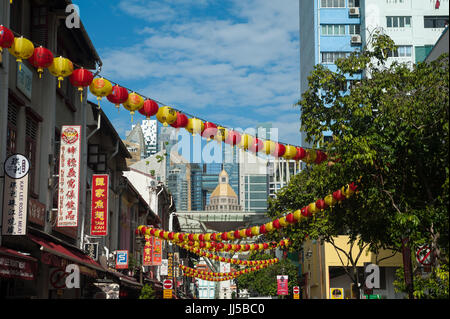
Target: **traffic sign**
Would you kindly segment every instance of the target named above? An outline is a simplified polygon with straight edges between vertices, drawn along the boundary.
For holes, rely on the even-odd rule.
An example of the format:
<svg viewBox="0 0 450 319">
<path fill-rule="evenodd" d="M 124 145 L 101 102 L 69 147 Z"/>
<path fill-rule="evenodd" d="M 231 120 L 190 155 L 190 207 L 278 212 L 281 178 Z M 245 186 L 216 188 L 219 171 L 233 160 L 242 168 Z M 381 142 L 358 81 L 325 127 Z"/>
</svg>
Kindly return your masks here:
<svg viewBox="0 0 450 319">
<path fill-rule="evenodd" d="M 419 247 L 416 253 L 416 258 L 417 262 L 421 264 L 426 266 L 431 265 L 431 249 L 429 245 L 423 245 Z"/>
<path fill-rule="evenodd" d="M 163 285 L 164 289 L 172 289 L 173 286 L 172 281 L 173 280 L 167 279 L 163 281 Z"/>
<path fill-rule="evenodd" d="M 299 286 L 294 286 L 293 289 L 293 298 L 296 299 L 300 299 L 299 296 L 300 290 Z"/>
<path fill-rule="evenodd" d="M 163 299 L 172 299 L 172 289 L 163 289 Z"/>
</svg>

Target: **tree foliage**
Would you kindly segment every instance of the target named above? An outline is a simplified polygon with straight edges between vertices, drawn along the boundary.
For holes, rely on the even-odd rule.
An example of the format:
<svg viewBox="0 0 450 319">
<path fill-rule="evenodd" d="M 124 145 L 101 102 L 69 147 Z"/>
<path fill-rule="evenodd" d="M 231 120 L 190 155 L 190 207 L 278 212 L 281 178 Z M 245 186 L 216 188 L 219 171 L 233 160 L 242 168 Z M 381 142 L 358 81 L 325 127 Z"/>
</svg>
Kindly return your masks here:
<svg viewBox="0 0 450 319">
<path fill-rule="evenodd" d="M 307 221 L 285 231 L 292 240 L 298 249 L 306 235 L 324 240 L 332 240 L 332 236 L 347 234 L 352 243 L 367 243 L 373 252 L 386 247 L 400 252 L 402 238 L 408 237 L 413 249 L 425 243 L 432 245 L 433 271 L 440 268 L 441 264 L 448 265 L 449 247 L 448 227 L 449 185 L 449 90 L 448 55 L 444 55 L 435 61 L 409 65 L 398 63 L 387 64 L 387 53 L 395 48 L 394 42 L 387 36 L 375 33 L 368 47 L 336 61 L 337 71 L 332 71 L 322 65 L 317 65 L 309 77 L 309 86 L 298 103 L 301 109 L 302 130 L 307 133 L 307 141 L 326 150 L 331 162 L 312 166 L 293 178 L 288 186 L 277 194 L 277 199 L 269 203 L 269 215 L 273 217 L 283 214 L 289 210 L 295 210 L 329 194 L 350 182 L 359 180 L 359 194 L 331 210 L 318 213 Z M 356 76 L 361 73 L 365 75 L 347 90 L 347 78 Z M 328 143 L 323 143 L 323 132 L 332 132 L 333 140 Z"/>
<path fill-rule="evenodd" d="M 292 288 L 297 285 L 298 281 L 297 268 L 292 262 L 287 259 L 283 259 L 278 263 L 270 266 L 261 270 L 242 275 L 237 279 L 239 289 L 246 289 L 251 293 L 260 296 L 277 296 L 277 275 L 288 275 L 288 287 L 291 292 Z M 273 258 L 267 254 L 254 253 L 249 259 L 252 260 L 260 260 Z"/>
</svg>

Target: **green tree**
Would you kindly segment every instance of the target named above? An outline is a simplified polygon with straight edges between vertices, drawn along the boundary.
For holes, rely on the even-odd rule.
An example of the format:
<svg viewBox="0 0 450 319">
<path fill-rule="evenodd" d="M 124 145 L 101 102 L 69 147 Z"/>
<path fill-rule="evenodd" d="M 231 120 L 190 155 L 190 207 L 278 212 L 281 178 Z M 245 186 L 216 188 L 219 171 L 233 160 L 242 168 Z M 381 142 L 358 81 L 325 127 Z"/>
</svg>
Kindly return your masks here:
<svg viewBox="0 0 450 319">
<path fill-rule="evenodd" d="M 298 284 L 298 269 L 292 262 L 287 259 L 283 259 L 278 263 L 270 266 L 261 270 L 242 275 L 237 278 L 239 289 L 246 289 L 251 293 L 260 296 L 277 296 L 277 275 L 288 275 L 288 284 L 289 292 L 292 292 L 292 288 Z M 256 254 L 251 255 L 249 259 L 254 260 L 269 259 L 273 257 L 267 254 L 254 253 Z"/>
<path fill-rule="evenodd" d="M 410 66 L 398 63 L 386 64 L 388 52 L 395 48 L 394 42 L 387 36 L 375 33 L 367 47 L 335 62 L 338 69 L 334 72 L 321 65 L 317 65 L 309 77 L 309 86 L 298 103 L 301 109 L 302 130 L 307 132 L 307 141 L 326 150 L 331 162 L 312 166 L 291 180 L 290 184 L 277 195 L 277 199 L 269 203 L 269 215 L 273 217 L 283 214 L 288 210 L 295 210 L 329 194 L 349 182 L 358 181 L 360 193 L 329 211 L 318 213 L 308 220 L 284 231 L 294 242 L 294 247 L 299 247 L 306 235 L 331 242 L 334 235 L 348 235 L 352 243 L 361 247 L 366 244 L 368 249 L 375 252 L 382 248 L 401 252 L 401 239 L 408 237 L 413 248 L 426 243 L 432 245 L 433 273 L 437 272 L 442 265 L 448 265 L 448 260 L 449 152 L 449 95 L 448 54 L 430 63 L 420 63 Z M 347 77 L 360 73 L 365 75 L 347 91 Z M 333 140 L 326 145 L 323 141 L 323 134 L 326 130 L 332 132 Z"/>
<path fill-rule="evenodd" d="M 156 299 L 154 290 L 151 285 L 146 284 L 142 287 L 141 292 L 139 298 L 140 299 Z"/>
</svg>

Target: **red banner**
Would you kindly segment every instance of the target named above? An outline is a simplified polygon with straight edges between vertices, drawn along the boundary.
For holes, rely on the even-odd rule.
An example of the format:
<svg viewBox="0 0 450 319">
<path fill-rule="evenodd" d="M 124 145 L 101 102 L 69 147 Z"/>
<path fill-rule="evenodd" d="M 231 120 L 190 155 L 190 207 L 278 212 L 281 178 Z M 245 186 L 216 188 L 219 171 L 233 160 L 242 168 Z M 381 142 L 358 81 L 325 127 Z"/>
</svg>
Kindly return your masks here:
<svg viewBox="0 0 450 319">
<path fill-rule="evenodd" d="M 108 205 L 108 175 L 93 175 L 92 180 L 92 189 L 91 220 L 91 236 L 107 236 L 107 227 Z"/>
<path fill-rule="evenodd" d="M 156 266 L 161 265 L 162 261 L 162 240 L 157 238 L 155 238 L 152 236 L 145 236 L 145 240 L 146 242 L 144 247 L 143 256 L 143 265 L 146 266 Z"/>
<path fill-rule="evenodd" d="M 288 286 L 288 276 L 281 275 L 277 275 L 277 294 L 280 295 L 289 295 Z"/>
</svg>

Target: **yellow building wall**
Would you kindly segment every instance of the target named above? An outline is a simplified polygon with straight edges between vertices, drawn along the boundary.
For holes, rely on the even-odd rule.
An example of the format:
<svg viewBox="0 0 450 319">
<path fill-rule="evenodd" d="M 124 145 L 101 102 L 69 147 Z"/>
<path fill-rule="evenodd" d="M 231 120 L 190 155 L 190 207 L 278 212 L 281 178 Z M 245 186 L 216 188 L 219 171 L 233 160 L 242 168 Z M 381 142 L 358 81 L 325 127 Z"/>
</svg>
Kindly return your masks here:
<svg viewBox="0 0 450 319">
<path fill-rule="evenodd" d="M 351 267 L 345 254 L 341 251 L 337 250 L 329 243 L 320 244 L 319 241 L 307 241 L 304 245 L 304 254 L 309 251 L 313 254 L 308 258 L 304 258 L 303 268 L 305 272 L 310 272 L 311 276 L 308 280 L 310 287 L 309 298 L 330 298 L 329 293 L 330 288 L 329 277 L 329 267 L 343 267 L 343 265 Z M 393 251 L 389 250 L 381 250 L 377 255 L 364 249 L 359 258 L 357 264 L 358 267 L 363 267 L 366 262 L 375 263 L 382 267 L 400 267 L 403 265 L 401 253 L 397 253 L 392 257 L 385 259 L 380 262 L 377 261 L 393 255 Z M 348 253 L 350 249 L 349 240 L 349 236 L 336 236 L 334 240 L 335 245 Z M 361 249 L 355 244 L 352 249 L 351 255 L 355 259 Z"/>
</svg>

